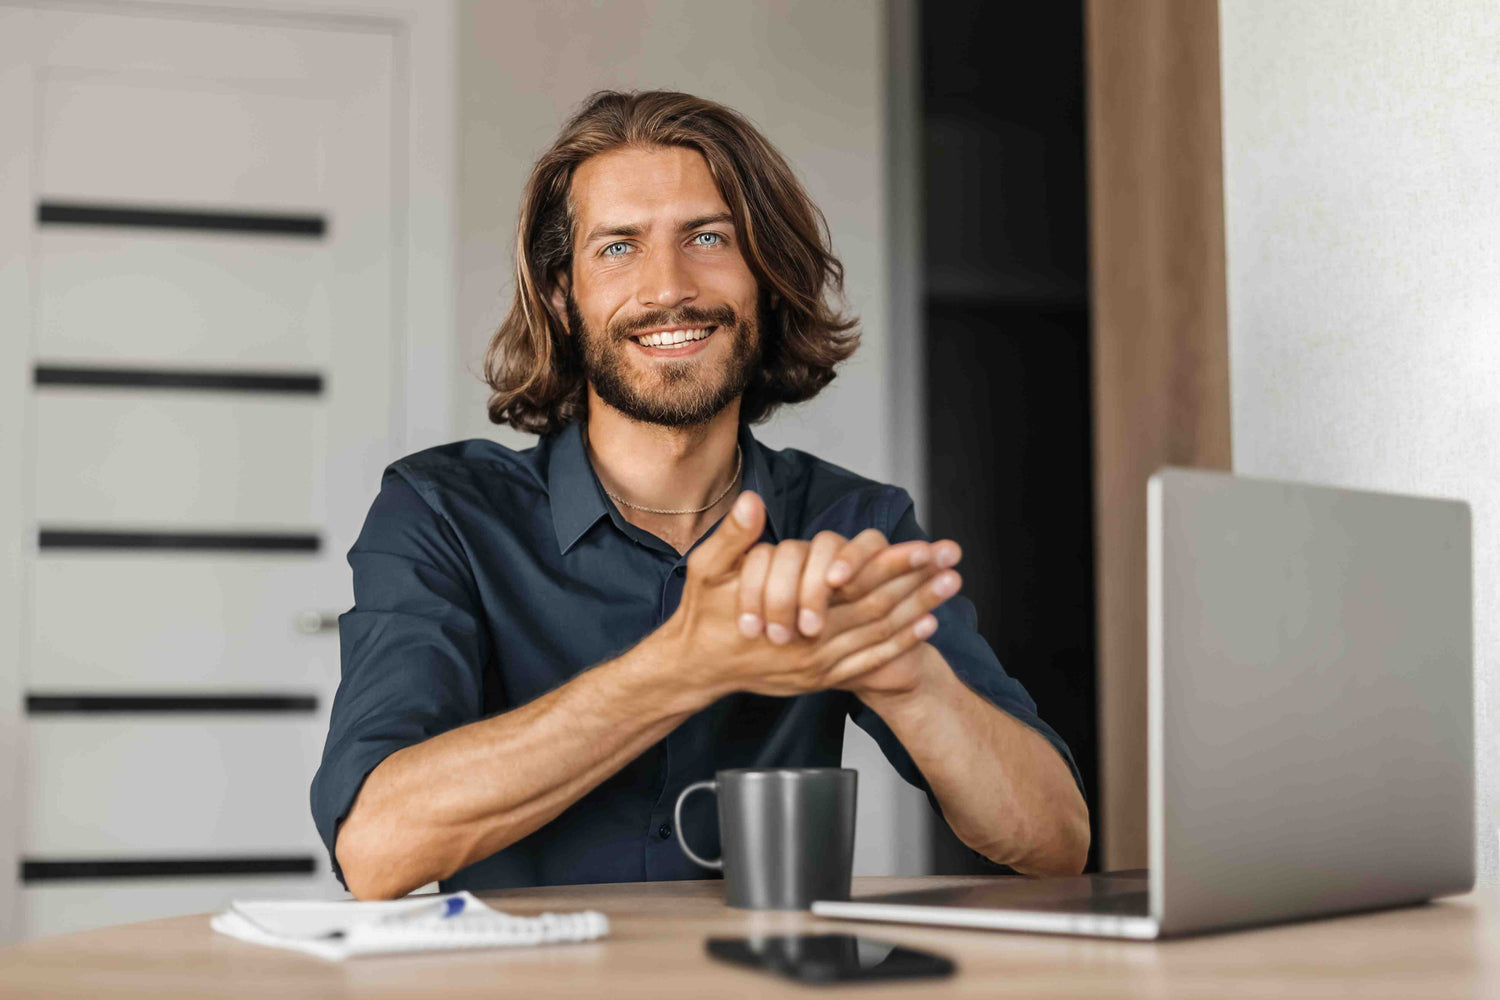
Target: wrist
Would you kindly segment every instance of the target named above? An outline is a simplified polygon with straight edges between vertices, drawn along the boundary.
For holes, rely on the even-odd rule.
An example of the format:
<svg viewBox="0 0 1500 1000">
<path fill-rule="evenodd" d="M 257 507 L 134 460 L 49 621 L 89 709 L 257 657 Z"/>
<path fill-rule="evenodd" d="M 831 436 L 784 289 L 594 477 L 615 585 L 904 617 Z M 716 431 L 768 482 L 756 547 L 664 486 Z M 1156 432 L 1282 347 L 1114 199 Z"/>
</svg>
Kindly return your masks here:
<svg viewBox="0 0 1500 1000">
<path fill-rule="evenodd" d="M 889 667 L 898 665 L 894 662 L 870 674 L 867 685 L 854 685 L 854 691 L 861 701 L 888 722 L 910 717 L 915 721 L 930 711 L 930 706 L 944 697 L 944 688 L 958 680 L 941 654 L 930 643 L 922 642 L 902 656 L 899 686 L 883 682 Z"/>
<path fill-rule="evenodd" d="M 674 616 L 621 657 L 622 675 L 633 691 L 649 701 L 651 706 L 666 715 L 688 716 L 704 709 L 724 694 L 694 669 L 688 644 L 684 640 L 678 619 Z"/>
</svg>

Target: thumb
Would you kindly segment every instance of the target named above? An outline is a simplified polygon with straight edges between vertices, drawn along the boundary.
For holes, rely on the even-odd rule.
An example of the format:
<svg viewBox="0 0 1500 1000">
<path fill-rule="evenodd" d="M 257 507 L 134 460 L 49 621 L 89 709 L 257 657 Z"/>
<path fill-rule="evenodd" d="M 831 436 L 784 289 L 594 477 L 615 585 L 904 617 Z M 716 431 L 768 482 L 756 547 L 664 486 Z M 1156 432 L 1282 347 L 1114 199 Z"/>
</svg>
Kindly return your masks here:
<svg viewBox="0 0 1500 1000">
<path fill-rule="evenodd" d="M 754 491 L 743 491 L 737 499 L 729 514 L 723 517 L 712 534 L 688 558 L 695 572 L 717 577 L 732 571 L 747 550 L 757 543 L 763 531 L 765 512 L 763 500 Z"/>
</svg>

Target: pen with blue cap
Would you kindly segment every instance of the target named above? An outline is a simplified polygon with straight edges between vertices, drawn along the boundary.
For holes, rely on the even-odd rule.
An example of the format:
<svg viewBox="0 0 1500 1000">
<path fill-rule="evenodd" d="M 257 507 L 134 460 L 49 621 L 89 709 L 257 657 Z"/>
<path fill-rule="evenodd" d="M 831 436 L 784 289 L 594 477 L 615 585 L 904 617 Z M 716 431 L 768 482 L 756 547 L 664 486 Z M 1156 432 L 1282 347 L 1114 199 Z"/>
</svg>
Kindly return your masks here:
<svg viewBox="0 0 1500 1000">
<path fill-rule="evenodd" d="M 364 924 L 364 927 L 399 925 L 435 918 L 441 920 L 451 918 L 463 912 L 467 905 L 467 899 L 460 894 L 423 906 L 407 909 L 371 920 Z M 324 932 L 320 937 L 338 939 L 347 937 L 351 928 L 343 928 Z"/>
<path fill-rule="evenodd" d="M 386 916 L 373 922 L 377 924 L 400 924 L 432 918 L 447 919 L 456 916 L 464 911 L 468 900 L 461 894 L 434 902 L 426 907 L 415 908 Z"/>
</svg>

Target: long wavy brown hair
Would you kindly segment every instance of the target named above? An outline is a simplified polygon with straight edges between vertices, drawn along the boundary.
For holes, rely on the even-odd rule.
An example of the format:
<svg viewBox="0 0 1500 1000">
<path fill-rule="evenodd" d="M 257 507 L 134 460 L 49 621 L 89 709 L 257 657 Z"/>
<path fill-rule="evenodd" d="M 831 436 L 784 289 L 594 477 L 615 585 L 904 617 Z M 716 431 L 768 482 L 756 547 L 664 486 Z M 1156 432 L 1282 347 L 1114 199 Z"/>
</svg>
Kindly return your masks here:
<svg viewBox="0 0 1500 1000">
<path fill-rule="evenodd" d="M 492 392 L 487 409 L 492 422 L 546 435 L 587 414 L 587 391 L 579 350 L 551 299 L 558 277 L 571 269 L 575 220 L 569 191 L 574 170 L 589 157 L 630 145 L 680 146 L 697 150 L 705 159 L 739 231 L 743 255 L 759 286 L 762 362 L 740 400 L 740 420 L 762 423 L 782 404 L 809 400 L 835 377 L 834 366 L 851 356 L 860 341 L 855 322 L 828 303 L 829 296 L 843 297 L 843 266 L 833 254 L 827 224 L 783 157 L 747 119 L 723 105 L 685 93 L 668 91 L 599 92 L 589 97 L 534 166 L 525 189 L 518 222 L 512 307 L 493 337 L 484 360 L 484 377 Z"/>
</svg>

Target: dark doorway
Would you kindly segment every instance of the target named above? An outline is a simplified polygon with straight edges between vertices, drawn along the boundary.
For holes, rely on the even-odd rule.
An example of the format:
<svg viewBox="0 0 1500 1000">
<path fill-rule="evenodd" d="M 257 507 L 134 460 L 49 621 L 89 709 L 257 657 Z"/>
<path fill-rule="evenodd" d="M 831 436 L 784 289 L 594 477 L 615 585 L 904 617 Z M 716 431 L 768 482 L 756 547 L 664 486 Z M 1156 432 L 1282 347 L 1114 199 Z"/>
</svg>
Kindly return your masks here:
<svg viewBox="0 0 1500 1000">
<path fill-rule="evenodd" d="M 1098 869 L 1096 673 L 1083 32 L 1082 4 L 1000 4 L 972 0 L 919 5 L 923 89 L 927 484 L 928 532 L 963 543 L 964 594 L 976 604 L 979 629 L 1005 667 L 1035 697 L 1040 715 L 1069 743 L 1084 779 L 1094 831 L 1088 869 Z M 933 858 L 937 874 L 993 871 L 936 819 Z"/>
</svg>

